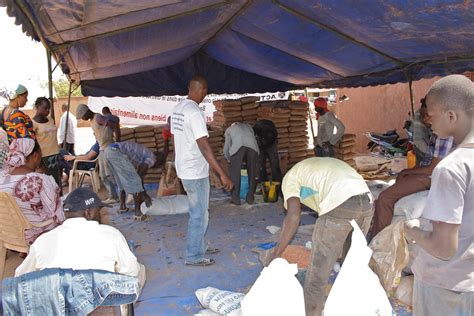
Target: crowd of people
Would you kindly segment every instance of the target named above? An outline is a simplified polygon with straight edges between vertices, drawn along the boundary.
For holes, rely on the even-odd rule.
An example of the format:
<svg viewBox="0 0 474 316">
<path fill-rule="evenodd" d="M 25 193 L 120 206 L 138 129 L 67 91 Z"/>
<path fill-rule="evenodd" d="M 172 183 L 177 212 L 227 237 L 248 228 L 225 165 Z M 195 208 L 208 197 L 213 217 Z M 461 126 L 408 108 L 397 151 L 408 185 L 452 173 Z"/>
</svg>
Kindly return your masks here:
<svg viewBox="0 0 474 316">
<path fill-rule="evenodd" d="M 431 87 L 418 113 L 424 130 L 426 148 L 416 167 L 402 171 L 398 176 L 394 185 L 386 190 L 375 201 L 363 177 L 342 160 L 335 159 L 333 147 L 340 141 L 346 127 L 328 110 L 327 102 L 322 98 L 314 100 L 318 119 L 318 133 L 315 150 L 318 157 L 305 159 L 292 167 L 283 177 L 279 166 L 277 131 L 272 121 L 260 120 L 253 126 L 240 122 L 232 124 L 225 132 L 224 156 L 230 162 L 229 175 L 216 158 L 208 140 L 209 135 L 204 115 L 199 106 L 207 94 L 207 80 L 198 74 L 189 81 L 189 95 L 174 107 L 168 128 L 164 130 L 165 152 L 155 153 L 138 143 L 120 141 L 119 119 L 106 107 L 101 114 L 92 112 L 84 103 L 78 106 L 75 117 L 79 120 L 89 120 L 97 142 L 86 154 L 76 156 L 74 149 L 74 134 L 60 132 L 60 141 L 56 139 L 57 130 L 49 115 L 51 104 L 47 98 L 38 98 L 35 103 L 36 113 L 32 120 L 20 110 L 27 102 L 28 91 L 20 84 L 2 113 L 0 135 L 0 162 L 1 166 L 0 191 L 8 192 L 14 197 L 27 220 L 38 225 L 25 231 L 25 238 L 30 247 L 30 253 L 16 271 L 17 277 L 34 271 L 56 268 L 77 270 L 96 269 L 138 278 L 141 289 L 145 281 L 144 267 L 140 265 L 119 231 L 101 223 L 100 209 L 120 201 L 120 211 L 128 211 L 124 200 L 128 194 L 133 195 L 135 219 L 146 220 L 140 209 L 142 203 L 149 205 L 152 201 L 143 184 L 143 178 L 148 168 L 164 165 L 169 152 L 169 141 L 173 142 L 175 168 L 189 200 L 189 215 L 186 239 L 185 265 L 208 266 L 216 262 L 209 256 L 220 251 L 210 246 L 206 236 L 209 220 L 210 168 L 218 175 L 225 190 L 231 192 L 231 203 L 240 205 L 241 168 L 247 169 L 249 188 L 244 200 L 249 204 L 255 203 L 256 179 L 267 181 L 266 159 L 270 160 L 272 181 L 280 181 L 284 207 L 287 211 L 277 245 L 264 258 L 264 265 L 281 256 L 295 235 L 300 222 L 302 203 L 318 214 L 313 233 L 310 262 L 304 284 L 306 315 L 322 315 L 327 296 L 326 285 L 335 262 L 343 262 L 350 245 L 351 219 L 355 220 L 369 240 L 373 238 L 392 222 L 394 204 L 404 196 L 424 190 L 430 190 L 422 217 L 431 221 L 432 231 L 421 230 L 417 221 L 406 221 L 403 232 L 408 243 L 417 243 L 421 250 L 414 263 L 413 315 L 469 315 L 473 313 L 474 299 L 474 169 L 474 83 L 464 76 L 452 75 L 439 80 Z M 83 158 L 98 161 L 101 179 L 107 188 L 108 198 L 103 201 L 92 191 L 82 187 L 70 192 L 63 204 L 61 198 L 61 171 L 67 162 Z M 64 113 L 59 126 L 68 125 L 74 131 L 75 123 L 73 114 Z M 65 151 L 61 154 L 59 143 Z"/>
</svg>

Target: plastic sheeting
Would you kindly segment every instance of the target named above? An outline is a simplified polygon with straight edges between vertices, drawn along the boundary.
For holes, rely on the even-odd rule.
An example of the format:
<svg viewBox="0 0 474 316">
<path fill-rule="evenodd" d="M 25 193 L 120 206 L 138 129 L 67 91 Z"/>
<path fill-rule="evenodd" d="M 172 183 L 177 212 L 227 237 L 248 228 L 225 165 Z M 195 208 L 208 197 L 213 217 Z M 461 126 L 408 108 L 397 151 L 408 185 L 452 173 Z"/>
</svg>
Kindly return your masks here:
<svg viewBox="0 0 474 316">
<path fill-rule="evenodd" d="M 8 13 L 16 19 L 26 33 L 36 39 L 43 37 L 64 70 L 75 81 L 82 84 L 84 94 L 95 96 L 162 95 L 187 94 L 187 82 L 195 72 L 203 73 L 209 80 L 209 93 L 233 93 L 279 91 L 300 87 L 349 87 L 401 82 L 474 69 L 474 4 L 467 1 L 398 1 L 356 2 L 348 0 L 315 1 L 293 0 L 228 1 L 208 0 L 184 1 L 168 0 L 155 2 L 119 0 L 111 1 L 0 0 L 0 5 L 8 7 Z"/>
</svg>

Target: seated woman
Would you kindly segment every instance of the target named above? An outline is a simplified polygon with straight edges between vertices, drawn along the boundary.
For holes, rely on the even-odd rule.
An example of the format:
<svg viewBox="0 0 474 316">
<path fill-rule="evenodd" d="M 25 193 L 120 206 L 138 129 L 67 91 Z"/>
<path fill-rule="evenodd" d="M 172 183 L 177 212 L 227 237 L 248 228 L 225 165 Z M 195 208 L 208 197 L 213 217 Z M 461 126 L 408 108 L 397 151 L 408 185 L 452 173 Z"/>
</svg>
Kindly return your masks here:
<svg viewBox="0 0 474 316">
<path fill-rule="evenodd" d="M 61 201 L 59 188 L 52 177 L 34 171 L 41 166 L 41 152 L 39 144 L 34 139 L 24 138 L 13 140 L 10 145 L 10 151 L 4 163 L 4 167 L 0 174 L 0 191 L 10 193 L 15 199 L 27 220 L 31 223 L 38 226 L 45 225 L 41 227 L 34 227 L 25 231 L 25 238 L 27 243 L 31 245 L 39 235 L 54 228 L 62 223 L 65 219 Z"/>
</svg>

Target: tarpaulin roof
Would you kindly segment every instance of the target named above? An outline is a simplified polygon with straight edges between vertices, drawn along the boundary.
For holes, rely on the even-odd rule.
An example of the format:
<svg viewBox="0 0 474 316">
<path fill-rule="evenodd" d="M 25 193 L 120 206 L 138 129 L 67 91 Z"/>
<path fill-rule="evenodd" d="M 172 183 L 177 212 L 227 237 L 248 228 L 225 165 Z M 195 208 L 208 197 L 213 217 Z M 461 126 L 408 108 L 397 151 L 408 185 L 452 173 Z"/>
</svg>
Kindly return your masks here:
<svg viewBox="0 0 474 316">
<path fill-rule="evenodd" d="M 404 0 L 376 1 L 329 0 L 323 1 L 288 0 L 236 1 L 201 0 L 186 1 L 110 0 L 93 1 L 73 0 L 0 0 L 0 5 L 7 6 L 9 13 L 29 36 L 42 40 L 72 79 L 81 84 L 84 95 L 103 96 L 160 95 L 187 94 L 187 82 L 194 73 L 201 73 L 209 79 L 209 93 L 233 93 L 287 90 L 302 87 L 352 87 L 401 82 L 451 73 L 459 73 L 474 69 L 474 5 L 469 1 L 408 1 Z"/>
</svg>

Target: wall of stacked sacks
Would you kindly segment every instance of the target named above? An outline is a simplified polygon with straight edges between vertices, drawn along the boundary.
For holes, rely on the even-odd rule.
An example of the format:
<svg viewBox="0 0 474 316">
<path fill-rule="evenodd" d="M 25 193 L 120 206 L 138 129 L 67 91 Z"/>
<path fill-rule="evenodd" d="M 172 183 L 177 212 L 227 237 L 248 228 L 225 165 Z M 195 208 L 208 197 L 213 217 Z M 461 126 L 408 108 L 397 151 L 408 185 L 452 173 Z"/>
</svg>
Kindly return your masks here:
<svg viewBox="0 0 474 316">
<path fill-rule="evenodd" d="M 250 96 L 239 99 L 213 101 L 216 110 L 213 115 L 213 120 L 209 126 L 209 142 L 214 154 L 224 170 L 228 171 L 229 165 L 223 155 L 224 139 L 224 132 L 233 122 L 244 122 L 253 126 L 257 120 L 264 119 L 271 120 L 276 126 L 278 133 L 278 146 L 280 157 L 280 163 L 283 174 L 295 164 L 309 157 L 314 157 L 314 151 L 308 148 L 309 140 L 312 136 L 308 124 L 308 104 L 300 101 L 283 100 L 259 102 L 259 97 Z M 129 140 L 137 142 L 155 151 L 163 151 L 164 143 L 161 132 L 164 125 L 156 126 L 141 126 L 134 128 L 121 128 L 123 142 Z M 355 134 L 346 134 L 335 150 L 337 158 L 344 160 L 351 165 L 355 165 L 354 155 Z M 161 168 L 154 168 L 149 170 L 145 178 L 145 183 L 159 183 L 162 172 Z M 222 187 L 219 177 L 211 171 L 210 177 L 211 185 L 216 188 Z M 170 143 L 170 153 L 167 160 L 171 160 L 174 154 Z M 267 172 L 270 173 L 270 167 L 267 162 Z"/>
</svg>

